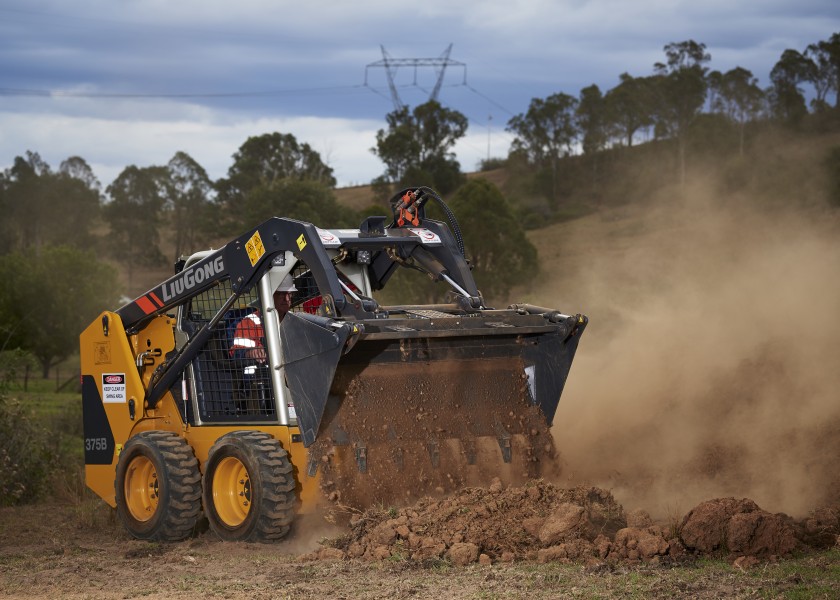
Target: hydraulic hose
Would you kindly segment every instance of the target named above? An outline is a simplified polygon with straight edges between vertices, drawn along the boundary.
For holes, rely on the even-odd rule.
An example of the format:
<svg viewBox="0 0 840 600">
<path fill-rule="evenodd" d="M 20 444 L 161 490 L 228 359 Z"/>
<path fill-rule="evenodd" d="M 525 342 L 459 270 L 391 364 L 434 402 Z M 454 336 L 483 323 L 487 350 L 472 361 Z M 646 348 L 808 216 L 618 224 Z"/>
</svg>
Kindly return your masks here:
<svg viewBox="0 0 840 600">
<path fill-rule="evenodd" d="M 390 227 L 396 226 L 397 215 L 400 208 L 406 208 L 404 198 L 407 193 L 413 193 L 416 199 L 413 203 L 417 206 L 419 211 L 427 199 L 430 198 L 434 200 L 445 214 L 454 235 L 458 249 L 461 255 L 465 257 L 465 250 L 462 233 L 456 218 L 454 214 L 448 206 L 436 192 L 431 188 L 425 186 L 421 186 L 416 188 L 406 188 L 400 191 L 392 197 L 390 203 L 394 210 L 395 217 Z"/>
</svg>

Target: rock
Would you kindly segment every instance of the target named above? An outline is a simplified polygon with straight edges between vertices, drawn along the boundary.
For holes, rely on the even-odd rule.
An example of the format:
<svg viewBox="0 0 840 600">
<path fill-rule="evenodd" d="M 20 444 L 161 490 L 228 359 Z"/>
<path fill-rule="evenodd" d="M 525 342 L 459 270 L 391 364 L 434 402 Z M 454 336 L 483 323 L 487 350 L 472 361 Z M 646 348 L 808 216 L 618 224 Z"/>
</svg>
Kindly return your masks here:
<svg viewBox="0 0 840 600">
<path fill-rule="evenodd" d="M 579 532 L 585 522 L 584 515 L 584 510 L 581 506 L 566 502 L 559 504 L 551 515 L 546 519 L 537 536 L 543 546 L 549 546 L 555 545 L 564 539 L 572 536 Z"/>
<path fill-rule="evenodd" d="M 504 488 L 502 481 L 498 477 L 494 477 L 488 490 L 492 493 L 500 493 Z"/>
<path fill-rule="evenodd" d="M 483 553 L 479 555 L 479 559 L 478 561 L 480 565 L 485 566 L 490 566 L 492 565 L 492 561 L 489 555 Z"/>
<path fill-rule="evenodd" d="M 524 520 L 522 524 L 524 530 L 535 538 L 539 538 L 539 533 L 542 527 L 546 520 L 545 518 L 537 517 L 531 517 Z"/>
<path fill-rule="evenodd" d="M 365 552 L 365 546 L 358 542 L 354 542 L 348 547 L 347 554 L 348 558 L 359 558 L 363 556 Z"/>
<path fill-rule="evenodd" d="M 510 563 L 515 562 L 516 556 L 513 552 L 509 551 L 504 551 L 501 555 L 500 560 L 504 563 Z"/>
<path fill-rule="evenodd" d="M 593 543 L 583 538 L 578 538 L 565 543 L 567 555 L 567 557 L 573 560 L 577 560 L 588 557 L 593 557 L 597 554 Z"/>
<path fill-rule="evenodd" d="M 669 546 L 668 542 L 658 534 L 660 530 L 653 528 L 646 528 L 642 529 L 633 527 L 628 527 L 618 531 L 615 538 L 614 546 L 619 547 L 623 547 L 627 549 L 626 556 L 631 559 L 638 558 L 649 560 L 658 555 L 664 555 L 668 552 Z"/>
<path fill-rule="evenodd" d="M 565 544 L 562 544 L 538 550 L 537 555 L 537 561 L 544 564 L 548 562 L 559 561 L 568 562 L 568 557 Z"/>
<path fill-rule="evenodd" d="M 387 523 L 382 523 L 376 527 L 370 532 L 369 537 L 372 542 L 377 545 L 389 545 L 394 542 L 397 536 L 397 533 L 393 527 Z"/>
<path fill-rule="evenodd" d="M 727 547 L 731 552 L 750 556 L 765 557 L 772 555 L 789 555 L 796 547 L 797 541 L 793 530 L 781 515 L 761 511 L 757 512 L 736 514 L 730 519 L 727 531 Z"/>
<path fill-rule="evenodd" d="M 649 513 L 643 510 L 637 510 L 627 513 L 627 526 L 641 529 L 653 525 L 652 519 Z"/>
<path fill-rule="evenodd" d="M 811 515 L 802 522 L 800 538 L 805 544 L 814 548 L 827 549 L 834 546 L 840 532 L 840 506 L 837 509 L 827 508 L 818 509 L 812 512 Z"/>
<path fill-rule="evenodd" d="M 737 555 L 754 556 L 765 558 L 772 555 L 787 555 L 797 547 L 796 533 L 790 519 L 784 515 L 770 513 L 763 510 L 750 499 L 722 498 L 702 503 L 686 515 L 680 530 L 681 541 L 688 547 L 706 554 L 725 549 Z"/>
<path fill-rule="evenodd" d="M 472 543 L 456 543 L 447 551 L 447 556 L 455 566 L 464 566 L 476 562 L 479 558 L 479 550 L 478 546 Z"/>
<path fill-rule="evenodd" d="M 686 554 L 685 548 L 679 540 L 678 538 L 673 538 L 668 541 L 668 555 L 674 558 L 680 558 Z"/>
<path fill-rule="evenodd" d="M 438 558 L 443 555 L 446 549 L 446 545 L 444 543 L 431 538 L 425 537 L 420 546 L 412 555 L 412 559 L 421 560 L 432 558 Z"/>
<path fill-rule="evenodd" d="M 639 540 L 637 548 L 644 559 L 652 559 L 653 557 L 667 554 L 669 547 L 667 541 L 662 537 L 649 533 L 643 531 L 640 539 Z"/>
<path fill-rule="evenodd" d="M 611 541 L 606 536 L 602 535 L 598 535 L 594 541 L 594 546 L 598 555 L 601 559 L 605 559 L 609 555 L 612 545 Z"/>
<path fill-rule="evenodd" d="M 346 556 L 345 552 L 337 548 L 327 547 L 323 547 L 318 551 L 317 555 L 319 560 L 344 560 Z"/>
<path fill-rule="evenodd" d="M 738 499 L 730 497 L 710 500 L 703 502 L 690 511 L 685 517 L 680 528 L 680 539 L 686 548 L 697 550 L 702 553 L 709 554 L 726 546 L 726 535 L 730 519 L 736 514 L 752 512 L 762 510 L 750 499 Z"/>
<path fill-rule="evenodd" d="M 390 547 L 384 546 L 379 546 L 374 549 L 372 553 L 372 557 L 377 560 L 385 560 L 390 558 L 391 554 Z"/>
</svg>

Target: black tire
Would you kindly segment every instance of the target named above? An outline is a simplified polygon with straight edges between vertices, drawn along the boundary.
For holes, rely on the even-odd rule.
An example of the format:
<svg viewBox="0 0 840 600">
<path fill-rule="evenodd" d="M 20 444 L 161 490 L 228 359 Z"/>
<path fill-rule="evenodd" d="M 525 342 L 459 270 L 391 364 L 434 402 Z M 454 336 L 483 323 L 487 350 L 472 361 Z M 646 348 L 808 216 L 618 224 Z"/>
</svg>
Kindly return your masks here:
<svg viewBox="0 0 840 600">
<path fill-rule="evenodd" d="M 281 540 L 288 534 L 296 512 L 296 499 L 293 467 L 280 443 L 267 433 L 255 431 L 234 431 L 218 439 L 210 450 L 203 481 L 203 504 L 210 528 L 224 541 L 273 542 Z"/>
<path fill-rule="evenodd" d="M 127 441 L 118 460 L 115 482 L 117 513 L 125 528 L 137 539 L 161 541 L 179 541 L 191 536 L 198 519 L 201 509 L 201 476 L 196 458 L 189 444 L 175 433 L 162 431 L 141 432 Z"/>
</svg>

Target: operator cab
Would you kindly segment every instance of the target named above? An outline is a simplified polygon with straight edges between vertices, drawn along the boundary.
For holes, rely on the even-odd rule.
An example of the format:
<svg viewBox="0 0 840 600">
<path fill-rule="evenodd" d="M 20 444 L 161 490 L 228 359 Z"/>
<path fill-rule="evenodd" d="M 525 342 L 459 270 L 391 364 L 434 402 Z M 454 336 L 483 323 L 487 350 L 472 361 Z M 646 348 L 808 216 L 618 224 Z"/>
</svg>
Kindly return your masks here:
<svg viewBox="0 0 840 600">
<path fill-rule="evenodd" d="M 284 425 L 297 425 L 297 417 L 284 376 L 282 344 L 280 338 L 278 312 L 275 308 L 273 293 L 287 276 L 292 276 L 296 290 L 292 292 L 290 312 L 326 316 L 327 306 L 309 267 L 288 251 L 284 256 L 275 257 L 273 265 L 253 288 L 240 296 L 236 304 L 227 310 L 215 328 L 208 344 L 200 350 L 183 374 L 180 385 L 175 385 L 172 390 L 185 421 L 193 425 L 274 423 Z M 223 279 L 207 290 L 190 298 L 178 308 L 176 337 L 181 347 L 210 321 L 232 294 L 230 279 Z M 348 302 L 370 301 L 370 285 L 365 265 L 354 261 L 342 261 L 335 267 Z M 264 361 L 248 359 L 234 349 L 234 340 L 238 326 L 245 319 L 261 333 L 252 340 L 256 347 L 265 348 L 267 357 Z M 194 253 L 184 262 L 184 269 L 209 255 L 211 251 Z M 327 250 L 334 264 L 341 260 L 341 250 Z"/>
</svg>

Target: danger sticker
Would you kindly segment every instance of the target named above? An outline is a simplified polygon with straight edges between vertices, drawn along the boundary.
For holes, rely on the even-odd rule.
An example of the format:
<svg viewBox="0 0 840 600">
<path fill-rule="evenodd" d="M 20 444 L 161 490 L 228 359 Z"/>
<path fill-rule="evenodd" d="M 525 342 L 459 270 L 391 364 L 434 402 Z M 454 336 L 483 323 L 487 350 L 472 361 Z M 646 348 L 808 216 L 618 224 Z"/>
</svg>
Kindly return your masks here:
<svg viewBox="0 0 840 600">
<path fill-rule="evenodd" d="M 104 373 L 102 376 L 102 395 L 103 403 L 126 403 L 126 379 L 124 373 Z"/>
</svg>

